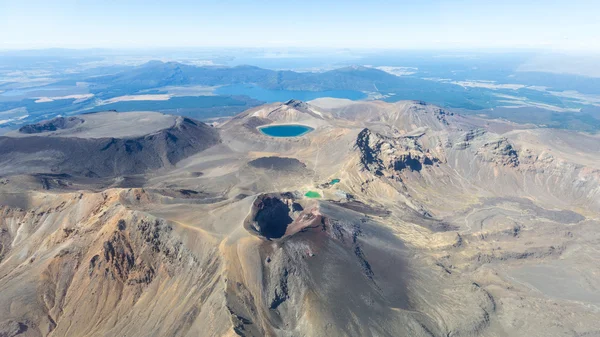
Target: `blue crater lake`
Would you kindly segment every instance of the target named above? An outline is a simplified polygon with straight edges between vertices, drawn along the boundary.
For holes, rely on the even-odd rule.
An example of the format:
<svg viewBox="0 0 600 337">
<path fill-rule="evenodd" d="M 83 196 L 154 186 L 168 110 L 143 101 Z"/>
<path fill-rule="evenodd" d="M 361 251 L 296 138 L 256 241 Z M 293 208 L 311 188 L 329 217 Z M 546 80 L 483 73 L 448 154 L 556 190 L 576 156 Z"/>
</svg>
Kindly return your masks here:
<svg viewBox="0 0 600 337">
<path fill-rule="evenodd" d="M 260 132 L 266 135 L 273 137 L 297 137 L 305 134 L 310 132 L 314 130 L 313 128 L 302 125 L 290 124 L 288 125 L 277 125 L 261 127 L 259 129 Z"/>
<path fill-rule="evenodd" d="M 293 99 L 304 101 L 308 101 L 323 97 L 342 98 L 353 100 L 359 100 L 364 99 L 368 96 L 360 91 L 346 90 L 314 91 L 277 90 L 265 89 L 254 85 L 242 84 L 236 84 L 234 85 L 229 85 L 216 88 L 214 93 L 218 95 L 229 95 L 233 96 L 238 95 L 243 95 L 262 101 L 269 103 L 278 102 L 284 102 Z"/>
</svg>

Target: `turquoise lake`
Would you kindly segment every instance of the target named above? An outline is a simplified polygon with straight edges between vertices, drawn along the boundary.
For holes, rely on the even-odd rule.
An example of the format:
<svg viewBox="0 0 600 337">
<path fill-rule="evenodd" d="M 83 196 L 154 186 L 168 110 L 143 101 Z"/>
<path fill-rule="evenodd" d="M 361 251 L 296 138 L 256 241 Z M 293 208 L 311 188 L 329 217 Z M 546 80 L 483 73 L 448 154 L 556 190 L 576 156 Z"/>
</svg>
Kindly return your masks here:
<svg viewBox="0 0 600 337">
<path fill-rule="evenodd" d="M 254 99 L 269 103 L 276 102 L 284 102 L 293 99 L 304 101 L 308 101 L 323 97 L 342 98 L 353 100 L 359 100 L 364 99 L 368 96 L 360 91 L 344 90 L 318 91 L 303 91 L 281 90 L 271 90 L 252 85 L 240 84 L 224 86 L 215 89 L 214 93 L 218 95 L 229 95 L 233 96 L 238 95 L 245 95 Z"/>
<path fill-rule="evenodd" d="M 273 137 L 295 137 L 303 135 L 314 130 L 313 128 L 307 126 L 301 125 L 274 125 L 272 126 L 268 126 L 260 128 L 259 127 L 259 131 L 266 135 Z"/>
</svg>

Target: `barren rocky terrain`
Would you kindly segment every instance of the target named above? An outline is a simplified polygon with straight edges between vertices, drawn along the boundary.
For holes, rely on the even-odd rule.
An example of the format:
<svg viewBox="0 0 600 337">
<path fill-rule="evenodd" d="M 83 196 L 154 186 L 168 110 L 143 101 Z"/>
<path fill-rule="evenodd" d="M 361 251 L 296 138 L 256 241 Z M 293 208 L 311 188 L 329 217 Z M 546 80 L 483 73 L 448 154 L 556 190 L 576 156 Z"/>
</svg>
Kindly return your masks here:
<svg viewBox="0 0 600 337">
<path fill-rule="evenodd" d="M 404 101 L 393 103 L 321 99 L 308 103 L 295 100 L 256 107 L 212 126 L 190 119 L 149 112 L 129 113 L 104 112 L 37 123 L 0 137 L 0 336 L 529 336 L 600 336 L 600 231 L 600 140 L 598 136 L 458 115 L 424 102 Z M 273 138 L 260 133 L 259 126 L 290 123 L 311 126 L 315 131 L 293 138 Z M 307 191 L 317 192 L 321 198 L 306 198 Z"/>
</svg>

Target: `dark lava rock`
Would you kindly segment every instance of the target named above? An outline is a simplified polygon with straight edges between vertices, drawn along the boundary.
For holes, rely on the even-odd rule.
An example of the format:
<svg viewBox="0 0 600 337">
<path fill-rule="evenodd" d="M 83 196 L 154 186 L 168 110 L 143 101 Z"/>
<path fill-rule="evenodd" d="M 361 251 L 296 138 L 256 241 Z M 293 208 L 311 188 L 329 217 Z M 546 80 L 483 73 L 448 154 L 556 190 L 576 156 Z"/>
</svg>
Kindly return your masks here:
<svg viewBox="0 0 600 337">
<path fill-rule="evenodd" d="M 291 99 L 284 103 L 284 104 L 291 107 L 298 109 L 304 109 L 308 108 L 308 104 L 300 100 L 292 99 Z"/>
<path fill-rule="evenodd" d="M 361 152 L 361 162 L 365 168 L 369 167 L 372 164 L 377 164 L 377 166 L 382 166 L 381 162 L 377 157 L 376 150 L 372 149 L 369 145 L 370 137 L 371 137 L 371 133 L 369 129 L 365 128 L 358 134 L 355 147 Z"/>
<path fill-rule="evenodd" d="M 269 157 L 263 157 L 253 160 L 248 163 L 251 167 L 274 170 L 283 171 L 296 171 L 301 170 L 306 168 L 306 165 L 297 159 L 293 158 L 288 158 L 273 156 Z"/>
<path fill-rule="evenodd" d="M 11 320 L 8 320 L 1 323 L 0 324 L 0 337 L 13 337 L 23 333 L 27 331 L 28 329 L 27 325 L 23 324 L 23 323 Z"/>
<path fill-rule="evenodd" d="M 412 157 L 411 154 L 407 154 L 407 155 L 400 156 L 402 157 L 394 163 L 394 170 L 399 171 L 408 168 L 412 171 L 421 171 L 421 170 L 423 166 L 419 159 L 415 158 Z M 431 160 L 429 160 L 428 163 L 431 163 Z"/>
<path fill-rule="evenodd" d="M 84 121 L 83 119 L 76 117 L 58 117 L 51 120 L 29 125 L 25 125 L 19 129 L 19 133 L 30 134 L 34 134 L 46 132 L 55 131 L 61 129 L 67 129 L 72 128 L 83 123 Z"/>
</svg>

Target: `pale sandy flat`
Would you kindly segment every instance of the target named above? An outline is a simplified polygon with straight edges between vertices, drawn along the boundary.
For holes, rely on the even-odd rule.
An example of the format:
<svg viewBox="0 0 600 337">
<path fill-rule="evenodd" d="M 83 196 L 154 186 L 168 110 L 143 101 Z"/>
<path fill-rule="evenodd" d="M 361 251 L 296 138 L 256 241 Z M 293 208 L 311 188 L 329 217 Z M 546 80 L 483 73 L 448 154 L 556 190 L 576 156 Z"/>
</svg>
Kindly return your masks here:
<svg viewBox="0 0 600 337">
<path fill-rule="evenodd" d="M 81 94 L 77 95 L 70 95 L 54 97 L 38 97 L 35 101 L 35 103 L 43 103 L 52 102 L 57 100 L 74 99 L 77 101 L 75 102 L 80 102 L 91 98 L 94 97 L 94 94 Z"/>
<path fill-rule="evenodd" d="M 334 98 L 328 97 L 324 97 L 322 98 L 318 98 L 314 100 L 307 102 L 310 104 L 317 107 L 324 109 L 332 109 L 339 108 L 358 103 L 349 99 Z"/>
<path fill-rule="evenodd" d="M 120 138 L 137 137 L 153 133 L 173 126 L 177 117 L 155 112 L 128 112 L 124 113 L 110 112 L 102 112 L 75 116 L 84 120 L 82 124 L 72 128 L 35 134 L 26 134 L 20 133 L 16 130 L 8 133 L 7 136 L 16 137 L 39 136 L 64 137 L 93 138 L 102 138 L 109 137 Z"/>
<path fill-rule="evenodd" d="M 103 101 L 103 104 L 109 104 L 118 102 L 133 101 L 165 101 L 170 99 L 172 95 L 166 94 L 149 94 L 145 95 L 128 95 L 116 97 Z"/>
</svg>

